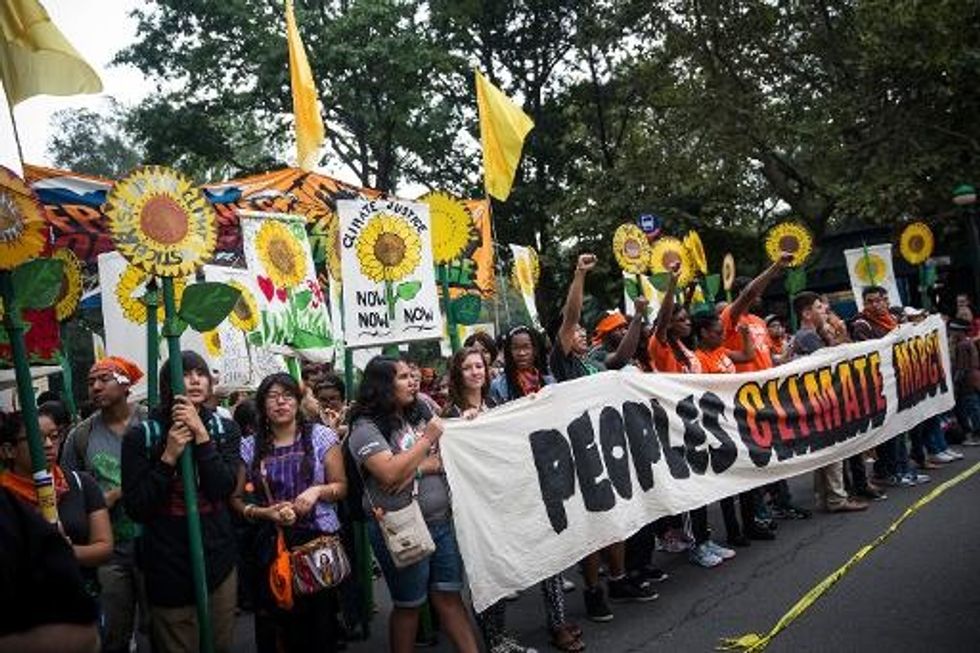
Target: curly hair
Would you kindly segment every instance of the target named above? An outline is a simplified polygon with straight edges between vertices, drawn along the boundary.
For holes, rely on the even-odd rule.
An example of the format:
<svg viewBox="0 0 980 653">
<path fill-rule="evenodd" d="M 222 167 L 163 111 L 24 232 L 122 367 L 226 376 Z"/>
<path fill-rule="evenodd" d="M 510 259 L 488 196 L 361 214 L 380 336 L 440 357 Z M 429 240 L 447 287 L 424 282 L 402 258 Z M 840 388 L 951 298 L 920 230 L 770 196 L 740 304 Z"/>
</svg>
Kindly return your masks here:
<svg viewBox="0 0 980 653">
<path fill-rule="evenodd" d="M 304 395 L 300 384 L 289 373 L 279 372 L 266 376 L 260 384 L 256 393 L 255 402 L 256 413 L 255 450 L 252 461 L 251 472 L 253 478 L 259 478 L 262 461 L 273 452 L 275 441 L 274 433 L 269 420 L 266 407 L 268 396 L 274 387 L 278 386 L 296 400 L 297 409 L 296 416 L 296 433 L 302 444 L 304 454 L 300 469 L 301 476 L 306 479 L 309 484 L 313 484 L 314 470 L 314 455 L 312 439 L 312 424 L 308 422 L 298 406 Z"/>
<path fill-rule="evenodd" d="M 477 406 L 470 406 L 466 404 L 465 389 L 465 383 L 463 377 L 463 366 L 467 358 L 474 355 L 479 356 L 484 363 L 485 361 L 483 353 L 478 347 L 465 347 L 454 353 L 449 364 L 449 373 L 448 402 L 446 408 L 448 410 L 454 407 L 461 411 L 470 408 L 481 408 Z M 486 400 L 489 390 L 489 370 L 484 366 L 484 380 L 481 390 L 481 399 Z"/>
<path fill-rule="evenodd" d="M 512 353 L 512 342 L 514 337 L 521 334 L 527 334 L 531 341 L 534 353 L 534 366 L 542 376 L 548 374 L 548 368 L 544 341 L 542 336 L 537 330 L 522 325 L 513 328 L 505 335 L 502 346 L 504 354 L 504 373 L 512 395 L 514 398 L 523 396 L 523 391 L 518 381 L 517 366 Z"/>
</svg>

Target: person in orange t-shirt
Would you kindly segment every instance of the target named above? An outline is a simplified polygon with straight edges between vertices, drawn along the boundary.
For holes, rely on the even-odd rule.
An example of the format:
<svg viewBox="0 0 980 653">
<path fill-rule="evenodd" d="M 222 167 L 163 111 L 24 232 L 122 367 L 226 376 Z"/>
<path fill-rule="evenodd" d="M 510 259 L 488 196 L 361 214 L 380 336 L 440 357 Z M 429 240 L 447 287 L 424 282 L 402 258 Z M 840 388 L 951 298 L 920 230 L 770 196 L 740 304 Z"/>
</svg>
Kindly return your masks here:
<svg viewBox="0 0 980 653">
<path fill-rule="evenodd" d="M 749 311 L 761 307 L 761 297 L 769 283 L 779 275 L 792 259 L 792 253 L 784 252 L 780 259 L 751 281 L 741 276 L 735 280 L 732 291 L 738 293 L 734 301 L 723 309 L 720 315 L 721 323 L 724 330 L 724 344 L 729 350 L 741 350 L 741 339 L 737 328 L 739 324 L 746 324 L 755 346 L 755 355 L 753 360 L 735 364 L 736 372 L 745 372 L 763 370 L 773 367 L 767 326 L 764 320 Z"/>
<path fill-rule="evenodd" d="M 655 370 L 661 373 L 701 373 L 700 362 L 694 353 L 683 344 L 682 339 L 690 337 L 691 331 L 691 319 L 685 307 L 676 303 L 674 298 L 679 272 L 679 262 L 670 270 L 670 278 L 657 316 L 653 333 L 649 339 L 648 350 L 650 360 Z"/>
</svg>

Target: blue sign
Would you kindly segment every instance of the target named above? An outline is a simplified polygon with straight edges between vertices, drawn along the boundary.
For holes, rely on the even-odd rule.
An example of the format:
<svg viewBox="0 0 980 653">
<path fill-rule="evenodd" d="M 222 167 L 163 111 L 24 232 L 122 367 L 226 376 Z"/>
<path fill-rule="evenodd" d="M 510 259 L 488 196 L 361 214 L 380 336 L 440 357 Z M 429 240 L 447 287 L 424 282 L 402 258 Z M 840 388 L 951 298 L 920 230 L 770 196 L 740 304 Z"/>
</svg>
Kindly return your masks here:
<svg viewBox="0 0 980 653">
<path fill-rule="evenodd" d="M 640 228 L 645 234 L 654 234 L 660 231 L 662 224 L 662 219 L 658 216 L 651 214 L 641 214 L 637 221 Z"/>
</svg>

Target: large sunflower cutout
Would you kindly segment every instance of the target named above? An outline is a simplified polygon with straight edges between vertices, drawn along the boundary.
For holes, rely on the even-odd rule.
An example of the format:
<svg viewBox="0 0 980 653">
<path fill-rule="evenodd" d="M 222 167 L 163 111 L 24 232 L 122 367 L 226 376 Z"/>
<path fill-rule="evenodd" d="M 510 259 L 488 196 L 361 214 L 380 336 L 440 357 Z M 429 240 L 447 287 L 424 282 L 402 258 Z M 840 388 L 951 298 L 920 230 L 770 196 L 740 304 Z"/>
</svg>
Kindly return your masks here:
<svg viewBox="0 0 980 653">
<path fill-rule="evenodd" d="M 668 272 L 673 264 L 680 261 L 680 269 L 677 287 L 682 288 L 686 286 L 693 280 L 694 270 L 687 249 L 681 241 L 672 237 L 661 237 L 654 244 L 651 251 L 650 268 L 653 273 L 659 273 Z"/>
<path fill-rule="evenodd" d="M 696 271 L 701 273 L 702 275 L 706 275 L 708 270 L 708 265 L 705 251 L 699 235 L 696 231 L 692 230 L 685 235 L 683 241 L 684 245 L 687 249 L 691 259 L 692 265 Z"/>
<path fill-rule="evenodd" d="M 280 221 L 271 219 L 264 222 L 257 232 L 255 246 L 257 255 L 267 275 L 276 287 L 286 289 L 292 288 L 302 283 L 307 274 L 307 261 L 300 243 L 288 227 Z"/>
<path fill-rule="evenodd" d="M 526 258 L 522 257 L 515 257 L 510 276 L 511 284 L 515 287 L 520 289 L 523 294 L 528 295 L 532 293 L 540 278 L 540 261 L 536 250 L 530 246 L 525 246 L 528 255 Z"/>
<path fill-rule="evenodd" d="M 0 270 L 12 270 L 23 263 L 40 255 L 47 241 L 47 227 L 43 214 L 43 208 L 33 193 L 21 179 L 5 167 L 0 166 Z"/>
<path fill-rule="evenodd" d="M 788 252 L 794 254 L 789 266 L 794 267 L 801 266 L 812 252 L 812 236 L 806 227 L 796 222 L 783 222 L 775 226 L 768 232 L 765 243 L 766 252 L 771 261 L 775 262 L 779 260 L 782 252 Z"/>
<path fill-rule="evenodd" d="M 726 291 L 730 291 L 733 287 L 736 275 L 736 266 L 734 256 L 730 253 L 726 253 L 723 260 L 722 269 L 722 275 L 723 287 Z"/>
<path fill-rule="evenodd" d="M 77 257 L 70 249 L 58 249 L 53 253 L 52 258 L 62 261 L 62 274 L 60 291 L 55 303 L 56 320 L 63 322 L 72 316 L 77 308 L 81 297 L 82 289 L 82 278 L 81 263 Z"/>
<path fill-rule="evenodd" d="M 928 225 L 922 222 L 914 222 L 904 228 L 900 237 L 900 253 L 907 262 L 913 265 L 923 264 L 932 254 L 934 247 L 934 236 Z"/>
<path fill-rule="evenodd" d="M 417 232 L 406 220 L 391 214 L 381 213 L 372 217 L 361 233 L 356 245 L 356 254 L 364 276 L 376 282 L 398 282 L 408 275 L 419 265 L 421 258 L 421 242 Z"/>
<path fill-rule="evenodd" d="M 244 332 L 251 332 L 258 328 L 260 318 L 257 300 L 249 289 L 239 282 L 235 280 L 228 280 L 227 284 L 239 290 L 239 297 L 237 301 L 228 316 L 232 325 Z"/>
<path fill-rule="evenodd" d="M 633 224 L 621 224 L 614 233 L 613 242 L 614 257 L 623 271 L 632 274 L 643 274 L 647 272 L 650 261 L 650 247 L 646 236 L 639 227 Z"/>
<path fill-rule="evenodd" d="M 180 278 L 194 273 L 196 269 L 210 258 L 216 245 L 216 222 L 213 210 L 201 191 L 187 178 L 173 170 L 158 166 L 148 166 L 137 169 L 127 177 L 116 182 L 108 194 L 104 210 L 109 219 L 109 229 L 118 250 L 131 263 L 156 276 Z"/>
<path fill-rule="evenodd" d="M 436 191 L 427 194 L 419 199 L 429 206 L 433 259 L 435 264 L 448 264 L 462 255 L 475 237 L 472 214 L 461 201 L 445 192 Z"/>
<path fill-rule="evenodd" d="M 128 265 L 120 277 L 115 293 L 124 316 L 131 322 L 142 325 L 147 322 L 147 307 L 143 299 L 146 293 L 146 284 L 150 276 L 143 270 L 132 265 Z M 174 283 L 175 298 L 178 304 L 185 288 L 187 282 L 182 278 L 175 278 Z M 162 296 L 158 289 L 157 318 L 160 323 L 164 318 L 164 310 Z"/>
</svg>

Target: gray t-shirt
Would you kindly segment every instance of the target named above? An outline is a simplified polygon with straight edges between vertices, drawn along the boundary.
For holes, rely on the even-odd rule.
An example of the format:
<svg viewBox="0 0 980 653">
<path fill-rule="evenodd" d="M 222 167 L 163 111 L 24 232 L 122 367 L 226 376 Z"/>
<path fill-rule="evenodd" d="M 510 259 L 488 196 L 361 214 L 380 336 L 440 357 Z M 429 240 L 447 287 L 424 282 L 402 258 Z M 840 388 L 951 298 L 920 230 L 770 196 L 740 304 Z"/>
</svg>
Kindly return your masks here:
<svg viewBox="0 0 980 653">
<path fill-rule="evenodd" d="M 414 428 L 408 424 L 403 424 L 402 428 L 394 432 L 389 443 L 372 419 L 360 418 L 353 425 L 347 440 L 347 444 L 364 477 L 365 491 L 361 502 L 366 514 L 371 514 L 373 501 L 376 506 L 386 511 L 394 511 L 409 505 L 414 484 L 412 482 L 395 494 L 390 494 L 381 489 L 376 481 L 362 463 L 375 454 L 390 451 L 395 454 L 410 448 L 422 434 L 423 424 Z M 418 502 L 424 518 L 428 523 L 448 519 L 450 512 L 449 493 L 448 484 L 444 474 L 425 474 L 418 482 Z"/>
<path fill-rule="evenodd" d="M 88 429 L 89 425 L 84 421 L 73 429 L 63 445 L 60 464 L 67 471 L 85 471 L 92 475 L 103 492 L 121 487 L 121 449 L 123 436 L 110 430 L 103 420 L 100 413 L 95 413 L 91 418 L 91 428 L 83 460 L 78 460 L 76 440 L 83 429 Z M 113 506 L 110 513 L 116 552 L 126 556 L 131 550 L 131 543 L 139 533 L 139 527 L 125 512 L 122 499 Z M 125 430 L 140 423 L 138 411 L 134 411 Z"/>
<path fill-rule="evenodd" d="M 801 327 L 794 336 L 792 348 L 793 353 L 797 356 L 803 356 L 811 354 L 825 346 L 823 339 L 818 334 L 815 330 L 809 327 Z"/>
</svg>

